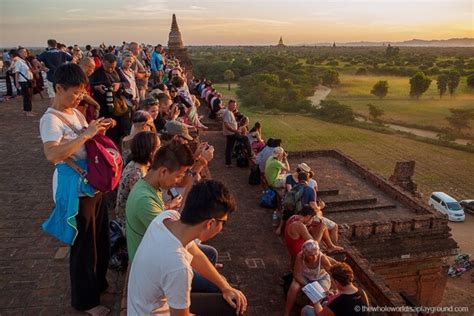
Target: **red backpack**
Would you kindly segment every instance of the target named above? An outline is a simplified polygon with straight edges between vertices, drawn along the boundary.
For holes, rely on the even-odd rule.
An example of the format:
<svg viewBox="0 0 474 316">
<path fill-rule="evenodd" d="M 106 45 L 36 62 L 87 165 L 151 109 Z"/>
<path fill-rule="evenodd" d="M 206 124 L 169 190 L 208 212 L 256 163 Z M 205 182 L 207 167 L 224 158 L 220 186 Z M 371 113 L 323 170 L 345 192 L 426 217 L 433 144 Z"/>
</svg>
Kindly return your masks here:
<svg viewBox="0 0 474 316">
<path fill-rule="evenodd" d="M 66 159 L 65 162 L 72 168 L 87 179 L 90 185 L 101 192 L 107 192 L 112 191 L 116 188 L 120 181 L 123 165 L 123 161 L 118 149 L 111 139 L 102 134 L 97 134 L 85 143 L 87 154 L 87 160 L 88 170 L 87 172 L 81 168 L 70 158 Z M 54 115 L 57 117 L 78 135 L 81 133 L 70 122 L 57 112 L 50 111 L 49 113 Z M 83 116 L 75 111 L 75 113 L 83 127 L 86 123 Z"/>
</svg>

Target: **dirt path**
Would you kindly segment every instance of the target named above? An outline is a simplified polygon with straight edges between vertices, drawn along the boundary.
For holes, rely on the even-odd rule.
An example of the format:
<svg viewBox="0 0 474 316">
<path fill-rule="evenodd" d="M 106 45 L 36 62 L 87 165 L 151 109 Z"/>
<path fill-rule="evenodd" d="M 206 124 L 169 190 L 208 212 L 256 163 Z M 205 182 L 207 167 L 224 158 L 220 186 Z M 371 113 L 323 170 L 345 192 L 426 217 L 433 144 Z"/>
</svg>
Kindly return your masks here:
<svg viewBox="0 0 474 316">
<path fill-rule="evenodd" d="M 331 89 L 327 87 L 322 85 L 318 85 L 315 89 L 314 95 L 308 98 L 311 102 L 312 102 L 313 106 L 319 106 L 321 101 L 325 99 L 329 94 L 331 91 Z"/>
<path fill-rule="evenodd" d="M 449 277 L 441 306 L 468 306 L 470 311 L 474 311 L 474 284 L 471 280 L 471 273 L 474 273 L 472 269 L 466 272 L 460 277 L 453 278 Z M 471 259 L 474 259 L 474 240 L 473 236 L 474 226 L 474 215 L 466 214 L 465 222 L 450 222 L 449 225 L 452 230 L 451 232 L 454 238 L 457 242 L 460 248 L 460 253 L 466 253 L 471 254 Z M 452 263 L 454 259 L 452 257 L 448 263 Z"/>
<path fill-rule="evenodd" d="M 427 130 L 408 127 L 395 124 L 388 123 L 384 123 L 383 125 L 397 131 L 399 131 L 413 134 L 414 135 L 431 139 L 435 139 L 437 140 L 439 139 L 438 134 L 440 133 L 436 132 Z M 466 139 L 456 139 L 455 138 L 454 143 L 462 145 L 467 145 L 473 141 Z M 373 122 L 365 118 L 360 116 L 356 116 L 356 121 L 362 122 L 373 123 Z"/>
</svg>

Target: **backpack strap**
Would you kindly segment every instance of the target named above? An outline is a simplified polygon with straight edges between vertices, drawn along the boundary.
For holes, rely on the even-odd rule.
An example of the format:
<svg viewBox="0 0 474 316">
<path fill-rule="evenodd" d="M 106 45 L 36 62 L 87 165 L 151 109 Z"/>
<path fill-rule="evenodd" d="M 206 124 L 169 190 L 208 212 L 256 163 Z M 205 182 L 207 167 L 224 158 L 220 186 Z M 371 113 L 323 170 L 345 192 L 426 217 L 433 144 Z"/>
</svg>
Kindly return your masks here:
<svg viewBox="0 0 474 316">
<path fill-rule="evenodd" d="M 87 171 L 81 168 L 74 160 L 70 158 L 66 158 L 64 161 L 67 165 L 77 172 L 81 177 L 86 177 L 87 173 Z M 64 116 L 54 111 L 49 111 L 48 113 L 53 115 L 57 117 L 59 119 L 66 125 L 75 133 L 79 136 L 82 133 L 76 129 L 72 123 L 67 120 Z M 81 125 L 83 125 L 80 116 L 77 115 L 77 112 L 76 115 L 79 119 L 81 121 Z"/>
</svg>

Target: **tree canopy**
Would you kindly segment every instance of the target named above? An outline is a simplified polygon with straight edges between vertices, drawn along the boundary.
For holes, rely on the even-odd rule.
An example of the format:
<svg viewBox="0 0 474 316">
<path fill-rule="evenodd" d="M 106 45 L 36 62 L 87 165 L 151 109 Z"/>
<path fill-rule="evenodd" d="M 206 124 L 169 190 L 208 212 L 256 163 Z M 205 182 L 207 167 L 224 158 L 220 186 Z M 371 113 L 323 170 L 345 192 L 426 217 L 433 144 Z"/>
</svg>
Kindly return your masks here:
<svg viewBox="0 0 474 316">
<path fill-rule="evenodd" d="M 423 72 L 417 72 L 414 76 L 410 78 L 410 96 L 418 99 L 423 93 L 427 91 L 430 85 L 432 80 L 426 76 Z"/>
</svg>

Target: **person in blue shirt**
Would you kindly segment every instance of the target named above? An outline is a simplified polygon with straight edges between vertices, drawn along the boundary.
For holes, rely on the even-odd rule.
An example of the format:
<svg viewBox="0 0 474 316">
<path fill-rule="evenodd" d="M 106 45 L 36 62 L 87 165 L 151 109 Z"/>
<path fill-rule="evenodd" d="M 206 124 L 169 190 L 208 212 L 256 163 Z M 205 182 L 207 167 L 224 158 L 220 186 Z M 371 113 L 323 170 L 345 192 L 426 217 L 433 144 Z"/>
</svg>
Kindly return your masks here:
<svg viewBox="0 0 474 316">
<path fill-rule="evenodd" d="M 57 49 L 57 41 L 53 39 L 47 40 L 48 47 L 45 51 L 38 56 L 37 57 L 38 60 L 43 63 L 48 70 L 47 73 L 47 89 L 48 95 L 51 99 L 55 97 L 55 91 L 53 87 L 53 80 L 56 69 L 64 63 L 72 61 L 73 57 L 68 53 Z"/>
<path fill-rule="evenodd" d="M 156 46 L 154 51 L 151 57 L 151 67 L 155 82 L 154 83 L 155 85 L 161 82 L 163 74 L 163 58 L 162 53 L 163 49 L 161 44 L 160 44 Z"/>
</svg>

